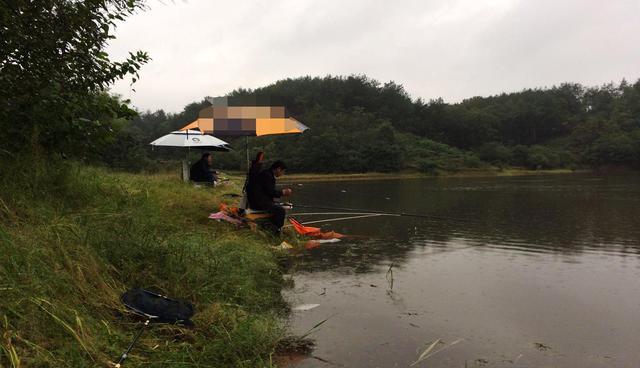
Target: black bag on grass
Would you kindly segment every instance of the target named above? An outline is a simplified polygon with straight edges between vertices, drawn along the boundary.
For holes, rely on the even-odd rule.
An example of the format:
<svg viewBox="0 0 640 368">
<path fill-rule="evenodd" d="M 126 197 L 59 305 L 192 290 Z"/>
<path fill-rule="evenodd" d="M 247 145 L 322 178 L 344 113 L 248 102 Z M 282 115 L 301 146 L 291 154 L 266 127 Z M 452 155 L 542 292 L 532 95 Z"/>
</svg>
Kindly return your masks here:
<svg viewBox="0 0 640 368">
<path fill-rule="evenodd" d="M 191 303 L 184 301 L 171 299 L 164 296 L 141 288 L 126 291 L 121 297 L 122 303 L 129 309 L 138 314 L 148 318 L 154 322 L 167 323 L 177 323 L 187 325 L 193 324 L 190 320 L 194 313 L 194 308 Z"/>
</svg>

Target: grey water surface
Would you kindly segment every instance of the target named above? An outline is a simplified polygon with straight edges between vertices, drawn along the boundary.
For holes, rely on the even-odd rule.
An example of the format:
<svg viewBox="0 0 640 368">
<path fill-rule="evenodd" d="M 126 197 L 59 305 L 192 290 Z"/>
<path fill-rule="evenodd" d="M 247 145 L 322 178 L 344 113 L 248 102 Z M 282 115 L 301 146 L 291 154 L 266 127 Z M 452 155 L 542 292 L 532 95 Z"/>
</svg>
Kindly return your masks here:
<svg viewBox="0 0 640 368">
<path fill-rule="evenodd" d="M 424 214 L 429 218 L 392 217 L 384 216 L 323 223 L 321 227 L 357 237 L 307 250 L 296 257 L 291 273 L 296 285 L 285 296 L 293 304 L 321 304 L 312 310 L 291 312 L 291 330 L 301 334 L 328 317 L 327 321 L 312 334 L 317 346 L 313 356 L 298 363 L 297 367 L 406 367 L 417 361 L 425 349 L 438 338 L 431 355 L 413 365 L 417 367 L 640 367 L 640 175 L 606 177 L 577 174 L 527 177 L 450 178 L 294 183 L 294 203 Z M 293 208 L 294 217 L 304 222 L 345 216 L 341 215 L 294 215 L 300 213 L 331 211 Z"/>
</svg>

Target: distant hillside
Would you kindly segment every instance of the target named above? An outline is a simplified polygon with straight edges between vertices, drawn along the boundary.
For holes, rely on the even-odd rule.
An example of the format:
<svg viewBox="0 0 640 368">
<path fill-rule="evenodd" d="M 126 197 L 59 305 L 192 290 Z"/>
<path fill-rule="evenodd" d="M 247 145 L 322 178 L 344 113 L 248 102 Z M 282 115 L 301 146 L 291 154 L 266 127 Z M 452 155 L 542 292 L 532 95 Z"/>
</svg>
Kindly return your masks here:
<svg viewBox="0 0 640 368">
<path fill-rule="evenodd" d="M 293 115 L 310 127 L 310 131 L 300 136 L 260 137 L 250 139 L 251 151 L 265 150 L 270 158 L 284 158 L 295 171 L 316 172 L 352 172 L 413 170 L 427 172 L 439 169 L 450 170 L 487 165 L 545 168 L 578 167 L 611 165 L 640 168 L 640 80 L 632 84 L 625 82 L 595 87 L 585 87 L 578 84 L 564 84 L 545 89 L 531 89 L 487 97 L 473 97 L 456 104 L 449 104 L 440 99 L 427 101 L 411 99 L 402 86 L 393 82 L 382 84 L 365 76 L 329 77 L 306 77 L 282 80 L 254 90 L 240 89 L 233 91 L 230 96 L 270 97 L 281 100 Z M 206 101 L 189 104 L 180 114 L 168 114 L 163 111 L 147 112 L 131 122 L 128 131 L 142 145 L 193 120 Z M 244 140 L 231 140 L 238 152 L 216 155 L 219 164 L 227 168 L 238 168 L 244 156 Z M 155 153 L 152 157 L 178 157 L 175 152 Z"/>
</svg>

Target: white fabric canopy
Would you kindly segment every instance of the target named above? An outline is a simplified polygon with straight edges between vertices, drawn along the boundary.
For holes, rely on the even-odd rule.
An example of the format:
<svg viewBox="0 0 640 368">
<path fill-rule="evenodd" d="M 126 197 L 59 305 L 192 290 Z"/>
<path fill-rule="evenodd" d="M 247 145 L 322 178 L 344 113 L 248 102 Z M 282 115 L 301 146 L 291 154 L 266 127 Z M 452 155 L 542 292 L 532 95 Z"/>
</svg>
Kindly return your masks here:
<svg viewBox="0 0 640 368">
<path fill-rule="evenodd" d="M 212 136 L 203 134 L 199 131 L 195 130 L 189 130 L 187 131 L 175 131 L 159 138 L 150 143 L 153 146 L 185 147 L 224 151 L 230 150 L 227 142 Z"/>
</svg>

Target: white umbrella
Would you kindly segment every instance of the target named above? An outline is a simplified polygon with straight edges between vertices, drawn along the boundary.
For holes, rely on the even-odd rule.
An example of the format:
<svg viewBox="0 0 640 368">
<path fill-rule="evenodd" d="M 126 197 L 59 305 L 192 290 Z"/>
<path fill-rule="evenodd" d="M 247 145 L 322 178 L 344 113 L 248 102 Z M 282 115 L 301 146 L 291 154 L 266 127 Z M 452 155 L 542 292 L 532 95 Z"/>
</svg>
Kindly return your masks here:
<svg viewBox="0 0 640 368">
<path fill-rule="evenodd" d="M 218 151 L 229 151 L 228 143 L 218 138 L 208 135 L 206 135 L 196 130 L 189 130 L 187 131 L 175 131 L 159 138 L 150 143 L 153 146 L 165 146 L 176 147 L 195 148 Z"/>
<path fill-rule="evenodd" d="M 212 136 L 204 134 L 196 130 L 187 130 L 185 131 L 175 131 L 159 138 L 150 143 L 153 147 L 163 146 L 176 147 L 195 148 L 214 151 L 227 151 L 231 150 L 227 142 Z M 189 152 L 187 152 L 187 159 L 182 161 L 182 173 L 184 182 L 188 181 L 189 175 L 189 169 L 188 156 Z"/>
</svg>

